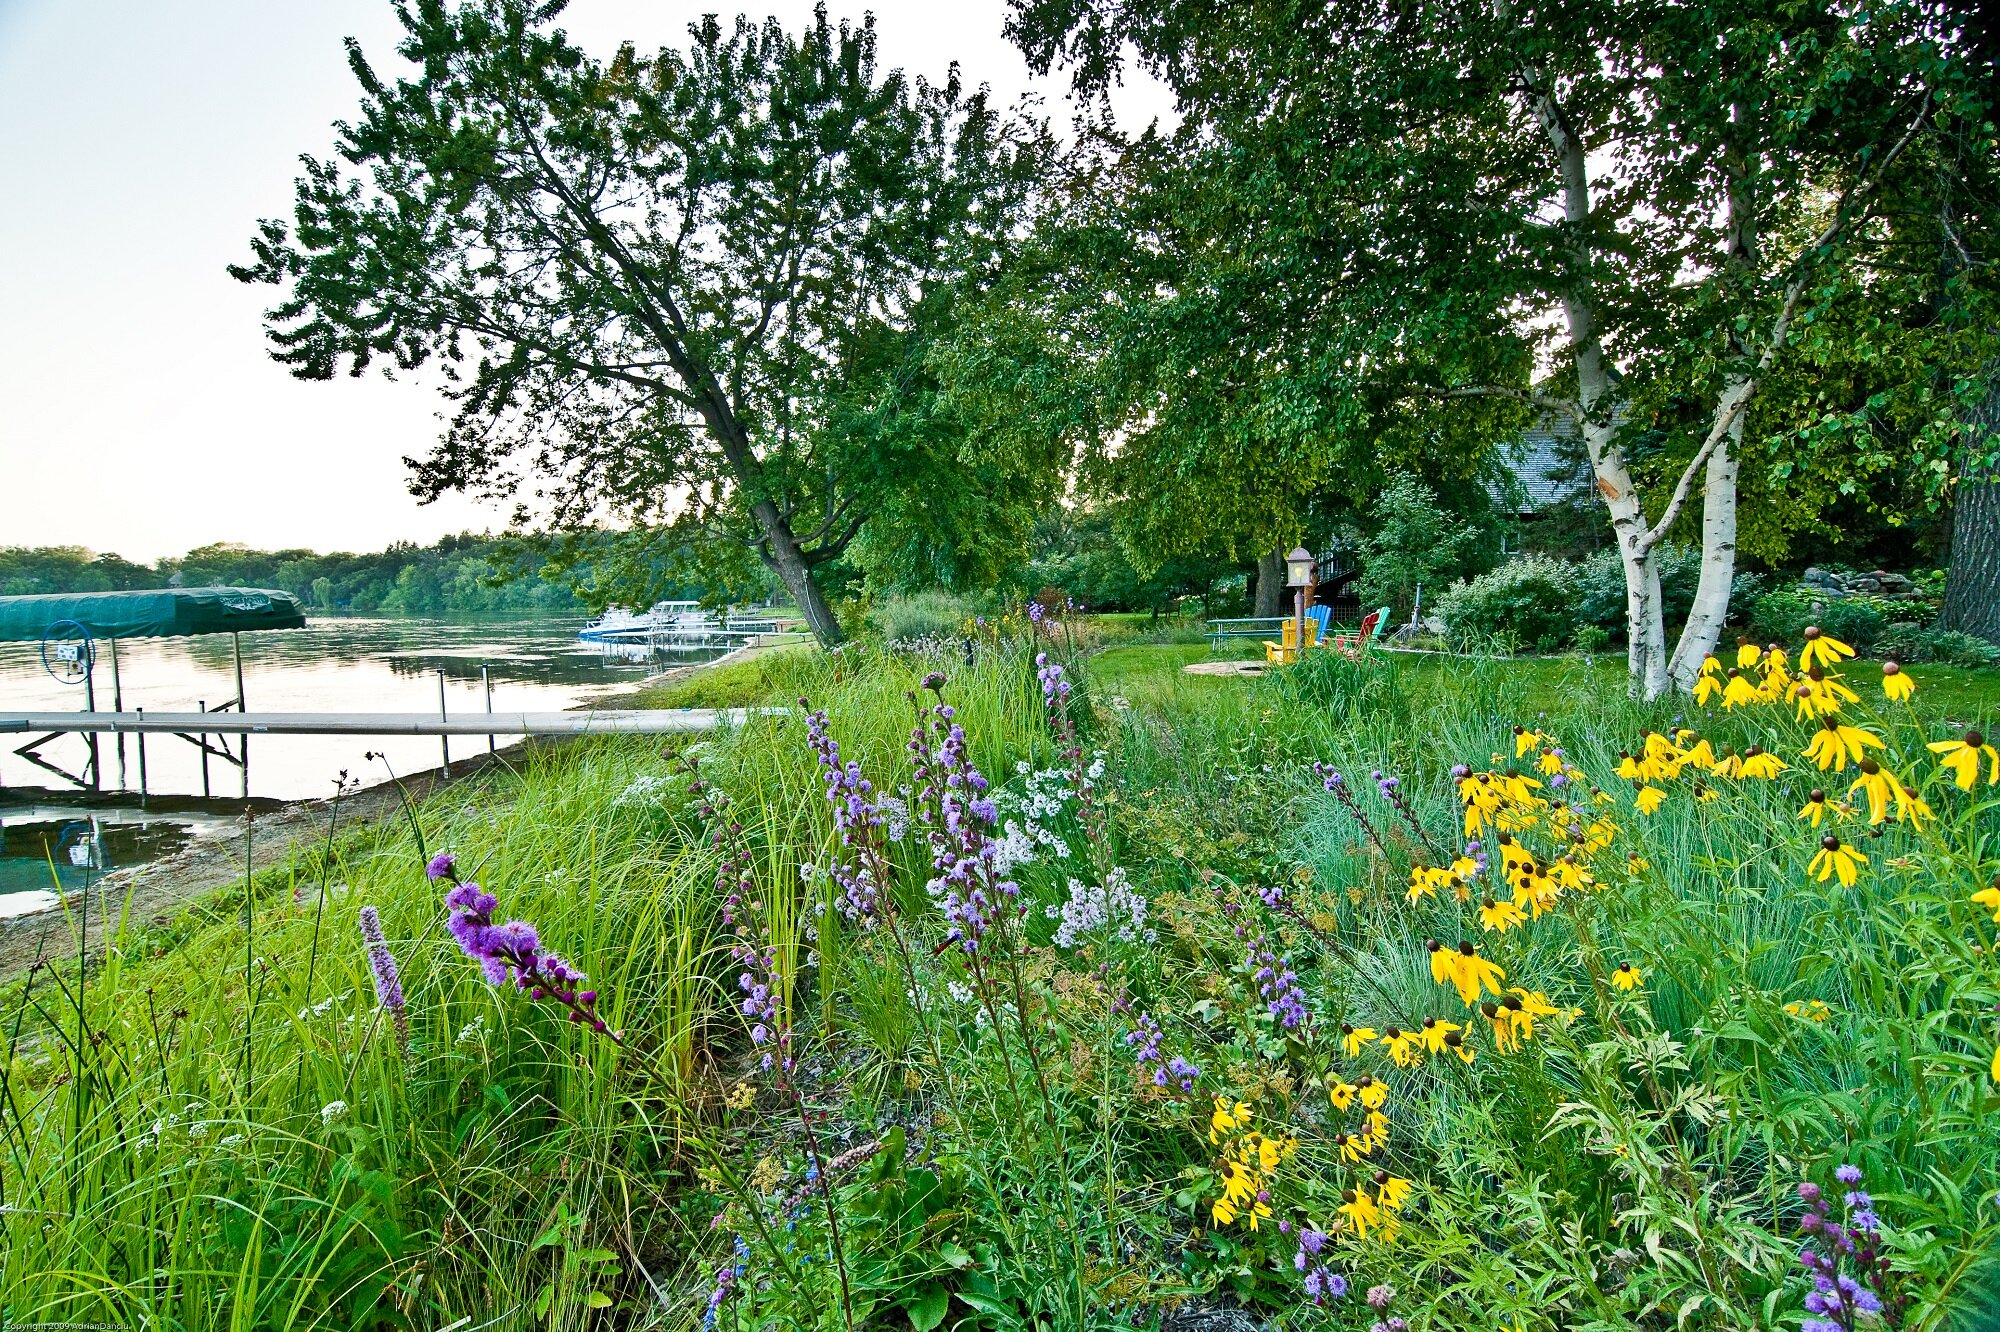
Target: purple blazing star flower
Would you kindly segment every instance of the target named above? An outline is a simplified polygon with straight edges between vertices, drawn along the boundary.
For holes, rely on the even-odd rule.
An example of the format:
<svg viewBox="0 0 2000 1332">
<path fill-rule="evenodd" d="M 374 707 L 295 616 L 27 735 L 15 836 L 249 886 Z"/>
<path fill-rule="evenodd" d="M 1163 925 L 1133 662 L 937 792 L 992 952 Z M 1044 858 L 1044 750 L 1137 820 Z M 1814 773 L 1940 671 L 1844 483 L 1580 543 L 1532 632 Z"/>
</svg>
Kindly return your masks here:
<svg viewBox="0 0 2000 1332">
<path fill-rule="evenodd" d="M 495 926 L 492 917 L 498 906 L 498 898 L 475 883 L 455 881 L 443 900 L 448 912 L 447 928 L 466 956 L 479 963 L 488 982 L 496 986 L 510 983 L 536 1001 L 550 1000 L 563 1005 L 571 1022 L 585 1025 L 617 1043 L 622 1043 L 596 1015 L 597 992 L 576 988 L 588 978 L 557 955 L 543 950 L 535 927 L 517 918 Z"/>
<path fill-rule="evenodd" d="M 1835 1169 L 1835 1179 L 1844 1184 L 1856 1184 L 1862 1180 L 1863 1174 L 1859 1167 L 1849 1163 L 1844 1163 Z"/>
<path fill-rule="evenodd" d="M 456 862 L 454 853 L 449 852 L 441 852 L 431 858 L 426 867 L 427 877 L 433 881 L 454 876 Z"/>
<path fill-rule="evenodd" d="M 396 961 L 387 944 L 376 907 L 369 905 L 360 909 L 358 919 L 374 979 L 379 1004 L 390 1014 L 400 1048 L 406 1056 L 409 1049 L 409 1034 L 406 1002 Z"/>
</svg>

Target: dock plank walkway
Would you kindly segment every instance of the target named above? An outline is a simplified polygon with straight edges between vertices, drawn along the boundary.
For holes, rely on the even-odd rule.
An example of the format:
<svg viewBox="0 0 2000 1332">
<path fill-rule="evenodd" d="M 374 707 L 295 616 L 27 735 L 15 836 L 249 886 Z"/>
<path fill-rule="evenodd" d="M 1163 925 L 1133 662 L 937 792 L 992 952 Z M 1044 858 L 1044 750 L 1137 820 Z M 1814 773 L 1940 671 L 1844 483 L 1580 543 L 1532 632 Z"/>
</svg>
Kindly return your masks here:
<svg viewBox="0 0 2000 1332">
<path fill-rule="evenodd" d="M 456 736 L 496 735 L 673 734 L 743 724 L 752 713 L 780 712 L 784 709 L 715 709 L 584 710 L 540 712 L 471 712 L 443 717 L 435 713 L 299 712 L 0 712 L 0 733 L 72 734 L 393 735 Z"/>
</svg>

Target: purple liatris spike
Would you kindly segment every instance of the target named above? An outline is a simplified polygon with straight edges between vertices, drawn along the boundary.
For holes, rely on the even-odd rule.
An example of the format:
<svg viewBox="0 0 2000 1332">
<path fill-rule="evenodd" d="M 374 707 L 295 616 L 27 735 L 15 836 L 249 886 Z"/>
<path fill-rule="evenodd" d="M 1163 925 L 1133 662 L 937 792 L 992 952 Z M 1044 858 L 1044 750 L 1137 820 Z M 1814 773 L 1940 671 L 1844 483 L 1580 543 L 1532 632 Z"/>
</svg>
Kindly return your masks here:
<svg viewBox="0 0 2000 1332">
<path fill-rule="evenodd" d="M 587 1026 L 616 1043 L 623 1044 L 596 1013 L 597 992 L 576 988 L 588 978 L 557 955 L 544 950 L 534 925 L 516 918 L 497 925 L 492 920 L 499 899 L 476 883 L 454 881 L 443 902 L 448 911 L 447 928 L 466 956 L 480 964 L 488 983 L 498 986 L 510 983 L 536 1001 L 549 1001 L 562 1005 L 571 1022 Z"/>
<path fill-rule="evenodd" d="M 387 944 L 377 910 L 373 905 L 361 907 L 358 915 L 359 927 L 365 942 L 379 1004 L 390 1014 L 400 1048 L 407 1054 L 409 1047 L 407 1008 L 396 961 Z"/>
<path fill-rule="evenodd" d="M 454 876 L 456 863 L 454 854 L 450 852 L 441 852 L 431 858 L 426 867 L 427 878 L 434 881 Z"/>
</svg>

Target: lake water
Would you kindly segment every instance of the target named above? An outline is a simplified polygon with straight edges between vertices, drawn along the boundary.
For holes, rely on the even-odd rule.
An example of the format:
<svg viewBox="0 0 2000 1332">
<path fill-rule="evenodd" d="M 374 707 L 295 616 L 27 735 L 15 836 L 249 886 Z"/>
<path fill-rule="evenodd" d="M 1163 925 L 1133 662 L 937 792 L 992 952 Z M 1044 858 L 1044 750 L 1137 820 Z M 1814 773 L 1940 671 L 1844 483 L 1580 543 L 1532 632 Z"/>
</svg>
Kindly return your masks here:
<svg viewBox="0 0 2000 1332">
<path fill-rule="evenodd" d="M 437 712 L 442 671 L 446 708 L 452 716 L 486 710 L 480 669 L 485 666 L 496 711 L 548 711 L 608 701 L 658 671 L 719 656 L 715 650 L 667 654 L 649 649 L 579 642 L 581 619 L 478 621 L 327 617 L 310 619 L 306 628 L 242 634 L 244 689 L 250 711 Z M 0 895 L 49 884 L 52 854 L 65 883 L 85 871 L 69 863 L 70 848 L 87 836 L 103 868 L 161 855 L 203 830 L 199 816 L 100 818 L 94 835 L 81 811 L 68 817 L 52 794 L 67 784 L 13 752 L 28 736 L 0 737 Z M 385 754 L 399 775 L 434 768 L 443 757 L 437 737 L 258 736 L 249 741 L 249 794 L 283 800 L 330 795 L 341 769 L 371 785 L 385 776 L 382 764 L 362 758 L 369 750 Z M 119 681 L 125 710 L 186 711 L 217 706 L 235 695 L 235 666 L 229 634 L 125 640 L 118 644 Z M 67 712 L 85 707 L 84 688 L 59 682 L 43 668 L 37 643 L 0 643 L 0 708 Z M 154 735 L 146 739 L 146 786 L 153 796 L 203 794 L 201 752 L 176 736 Z M 140 788 L 137 736 L 124 737 L 122 771 L 118 737 L 99 737 L 105 790 Z M 89 753 L 83 737 L 65 735 L 42 748 L 45 759 L 80 775 Z M 207 788 L 218 801 L 242 798 L 242 777 L 237 767 L 211 757 Z M 98 709 L 111 710 L 114 690 L 108 646 L 100 644 L 94 682 Z M 485 737 L 454 737 L 452 755 L 465 758 L 488 747 Z"/>
</svg>

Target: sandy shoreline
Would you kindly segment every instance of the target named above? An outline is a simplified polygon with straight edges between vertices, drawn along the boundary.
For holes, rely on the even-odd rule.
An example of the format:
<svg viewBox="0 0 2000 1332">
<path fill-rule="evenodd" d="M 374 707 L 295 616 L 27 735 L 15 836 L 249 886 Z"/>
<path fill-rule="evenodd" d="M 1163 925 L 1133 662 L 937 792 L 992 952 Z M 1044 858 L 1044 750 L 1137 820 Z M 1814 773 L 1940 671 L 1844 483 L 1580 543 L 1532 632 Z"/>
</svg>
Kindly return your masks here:
<svg viewBox="0 0 2000 1332">
<path fill-rule="evenodd" d="M 212 889 L 241 880 L 245 870 L 245 823 L 249 820 L 249 860 L 256 872 L 284 862 L 303 844 L 326 837 L 332 799 L 309 799 L 278 803 L 255 801 L 253 813 L 236 818 L 233 831 L 203 835 L 172 855 L 108 873 L 89 887 L 90 952 L 100 952 L 105 912 L 140 928 L 169 924 L 178 909 Z M 11 979 L 38 960 L 74 958 L 85 888 L 66 894 L 67 911 L 58 906 L 28 915 L 0 918 L 0 980 Z M 418 803 L 441 788 L 508 761 L 528 744 L 570 744 L 572 739 L 530 739 L 500 752 L 453 760 L 449 777 L 439 768 L 402 777 L 402 785 Z M 342 798 L 338 817 L 342 826 L 388 818 L 399 812 L 402 798 L 394 784 L 386 780 Z M 745 645 L 709 662 L 670 668 L 609 697 L 614 699 L 684 679 L 701 671 L 746 659 L 773 648 Z M 607 699 L 595 699 L 588 707 L 602 706 Z"/>
</svg>

